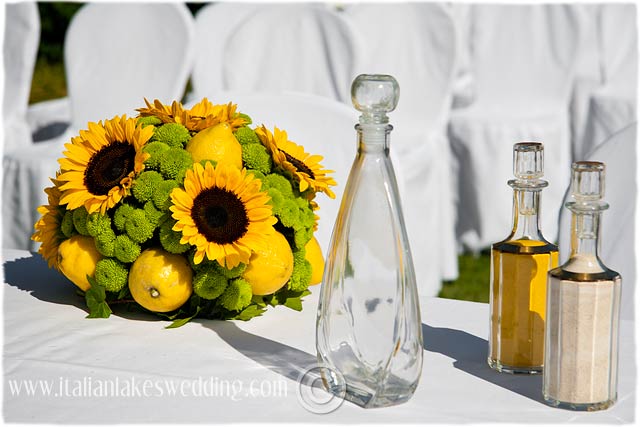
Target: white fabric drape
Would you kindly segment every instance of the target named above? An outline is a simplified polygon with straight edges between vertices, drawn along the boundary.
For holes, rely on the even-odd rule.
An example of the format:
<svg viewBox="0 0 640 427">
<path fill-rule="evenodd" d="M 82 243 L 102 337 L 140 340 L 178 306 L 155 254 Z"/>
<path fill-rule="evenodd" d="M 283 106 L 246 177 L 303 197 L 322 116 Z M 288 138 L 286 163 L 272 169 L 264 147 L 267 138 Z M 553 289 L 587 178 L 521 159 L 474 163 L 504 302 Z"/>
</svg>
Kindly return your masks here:
<svg viewBox="0 0 640 427">
<path fill-rule="evenodd" d="M 469 107 L 453 111 L 449 129 L 449 135 L 457 161 L 459 198 L 457 232 L 462 244 L 475 252 L 507 237 L 511 224 L 511 191 L 505 182 L 512 177 L 512 145 L 521 141 L 539 141 L 545 144 L 545 178 L 551 184 L 542 193 L 542 232 L 548 240 L 556 240 L 559 208 L 569 175 L 570 159 L 570 125 L 568 113 L 569 98 L 572 88 L 576 56 L 580 38 L 580 11 L 567 5 L 473 5 L 470 15 L 471 67 L 474 78 L 474 101 Z"/>
<path fill-rule="evenodd" d="M 603 80 L 603 85 L 593 92 L 590 100 L 588 121 L 583 150 L 583 154 L 589 153 L 610 136 L 630 124 L 637 120 L 637 102 L 636 98 L 638 66 L 638 41 L 636 15 L 636 6 L 631 4 L 604 5 L 599 16 L 598 27 L 601 72 Z"/>
</svg>

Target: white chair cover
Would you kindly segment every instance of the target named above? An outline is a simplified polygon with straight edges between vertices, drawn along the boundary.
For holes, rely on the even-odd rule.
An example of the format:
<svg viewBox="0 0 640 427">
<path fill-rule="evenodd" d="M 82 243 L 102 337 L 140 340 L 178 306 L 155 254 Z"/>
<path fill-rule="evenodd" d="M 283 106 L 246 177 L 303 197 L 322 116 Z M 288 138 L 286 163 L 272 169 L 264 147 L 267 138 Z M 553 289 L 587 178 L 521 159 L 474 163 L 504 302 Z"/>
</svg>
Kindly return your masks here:
<svg viewBox="0 0 640 427">
<path fill-rule="evenodd" d="M 555 241 L 557 237 L 557 218 L 569 175 L 570 157 L 570 132 L 568 108 L 574 73 L 574 65 L 580 37 L 580 11 L 565 5 L 472 5 L 471 18 L 471 65 L 474 76 L 474 102 L 469 108 L 453 111 L 449 131 L 458 167 L 460 203 L 458 209 L 457 233 L 463 245 L 475 252 L 507 237 L 512 221 L 512 192 L 505 182 L 512 177 L 512 144 L 522 141 L 542 141 L 545 145 L 545 176 L 550 186 L 542 192 L 542 232 L 548 240 Z"/>
<path fill-rule="evenodd" d="M 227 2 L 210 3 L 198 10 L 195 17 L 196 37 L 194 41 L 196 50 L 199 53 L 195 59 L 192 73 L 191 82 L 194 91 L 187 96 L 190 101 L 195 94 L 208 94 L 217 93 L 226 89 L 225 77 L 223 63 L 227 49 L 227 40 L 231 38 L 237 29 L 243 25 L 244 21 L 256 11 L 267 6 L 263 4 Z"/>
<path fill-rule="evenodd" d="M 636 8 L 636 4 L 612 4 L 602 6 L 598 29 L 600 48 L 600 60 L 603 85 L 594 92 L 591 98 L 588 123 L 583 152 L 585 154 L 593 150 L 611 135 L 637 120 L 637 105 L 638 44 Z"/>
<path fill-rule="evenodd" d="M 456 67 L 453 91 L 452 108 L 465 108 L 473 102 L 473 75 L 470 68 L 470 17 L 471 5 L 467 3 L 456 3 L 447 4 L 455 26 L 456 32 Z"/>
<path fill-rule="evenodd" d="M 635 227 L 637 191 L 637 123 L 633 123 L 617 133 L 586 156 L 584 160 L 599 161 L 605 163 L 605 194 L 604 199 L 611 207 L 602 214 L 601 226 L 600 257 L 606 266 L 620 273 L 622 277 L 622 292 L 621 315 L 623 319 L 634 319 L 634 298 L 637 274 L 636 257 Z M 570 253 L 571 212 L 564 207 L 560 217 L 560 263 L 566 262 Z M 568 189 L 565 202 L 571 200 Z"/>
<path fill-rule="evenodd" d="M 394 128 L 391 137 L 391 151 L 396 166 L 405 220 L 409 237 L 420 295 L 433 296 L 438 294 L 443 279 L 454 279 L 458 276 L 454 224 L 454 206 L 450 149 L 446 137 L 446 125 L 452 97 L 455 68 L 456 42 L 456 29 L 449 11 L 443 5 L 426 3 L 362 4 L 355 3 L 346 7 L 345 12 L 364 44 L 364 51 L 357 68 L 358 73 L 394 75 L 400 86 L 400 99 L 397 109 L 389 115 Z"/>
<path fill-rule="evenodd" d="M 261 91 L 293 91 L 316 94 L 337 100 L 348 101 L 350 85 L 354 75 L 354 66 L 359 50 L 350 26 L 333 11 L 320 4 L 307 3 L 291 4 L 262 4 L 224 3 L 205 6 L 196 16 L 198 30 L 197 47 L 199 54 L 194 67 L 193 84 L 195 93 L 214 93 L 224 90 L 252 92 Z"/>
<path fill-rule="evenodd" d="M 40 36 L 40 20 L 36 2 L 31 2 L 6 4 L 5 24 L 3 49 L 4 61 L 4 87 L 3 110 L 4 132 L 4 150 L 8 151 L 29 146 L 33 143 L 26 117 L 33 73 L 35 65 Z"/>
<path fill-rule="evenodd" d="M 61 136 L 68 129 L 71 124 L 71 109 L 69 97 L 65 96 L 60 98 L 52 99 L 30 104 L 27 113 L 27 119 L 34 143 L 38 143 L 55 139 Z"/>
<path fill-rule="evenodd" d="M 187 7 L 180 3 L 89 3 L 77 12 L 68 28 L 65 44 L 65 63 L 74 129 L 84 128 L 89 121 L 96 121 L 122 114 L 135 115 L 135 109 L 144 105 L 143 98 L 158 99 L 166 103 L 182 99 L 194 57 L 194 45 L 195 29 L 192 16 Z"/>
<path fill-rule="evenodd" d="M 599 19 L 602 9 L 610 5 L 580 3 L 576 3 L 569 6 L 582 11 L 582 37 L 576 60 L 576 72 L 570 106 L 572 159 L 575 161 L 584 158 L 585 135 L 587 130 L 589 107 L 591 96 L 596 89 L 601 86 L 603 78 L 600 65 L 600 54 L 598 34 L 598 27 Z"/>
<path fill-rule="evenodd" d="M 208 99 L 217 104 L 232 102 L 238 105 L 238 111 L 248 114 L 253 120 L 252 128 L 263 124 L 273 132 L 274 125 L 286 131 L 290 140 L 304 147 L 307 153 L 323 155 L 324 159 L 320 162 L 323 167 L 334 171 L 332 175 L 338 184 L 331 188 L 337 196 L 334 200 L 320 193 L 316 198 L 321 209 L 316 213 L 320 218 L 316 236 L 324 253 L 326 253 L 348 175 L 356 153 L 356 134 L 353 126 L 358 122 L 358 115 L 356 110 L 336 101 L 310 94 L 273 92 L 258 92 L 250 94 L 242 92 L 218 92 Z"/>
<path fill-rule="evenodd" d="M 58 166 L 57 159 L 62 156 L 63 144 L 82 129 L 87 129 L 87 122 L 109 119 L 116 115 L 136 116 L 135 109 L 144 106 L 144 97 L 170 102 L 182 98 L 192 63 L 195 31 L 192 16 L 184 4 L 172 3 L 88 3 L 74 15 L 66 35 L 64 56 L 72 124 L 63 135 L 52 140 L 38 143 L 24 151 L 6 154 L 3 159 L 3 248 L 35 249 L 38 245 L 30 240 L 34 223 L 38 218 L 37 207 L 47 202 L 44 188 L 51 185 L 48 178 L 55 175 Z"/>
</svg>

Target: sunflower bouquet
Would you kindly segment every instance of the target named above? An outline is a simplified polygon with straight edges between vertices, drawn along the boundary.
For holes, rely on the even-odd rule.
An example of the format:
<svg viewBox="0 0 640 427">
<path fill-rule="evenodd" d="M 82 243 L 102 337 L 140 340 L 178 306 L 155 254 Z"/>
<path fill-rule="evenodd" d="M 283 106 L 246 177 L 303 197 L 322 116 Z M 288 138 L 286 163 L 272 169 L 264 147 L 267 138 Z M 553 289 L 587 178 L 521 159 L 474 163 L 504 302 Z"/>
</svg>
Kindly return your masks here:
<svg viewBox="0 0 640 427">
<path fill-rule="evenodd" d="M 317 192 L 335 197 L 330 187 L 336 184 L 319 162 L 323 157 L 306 153 L 304 148 L 289 140 L 285 130 L 253 127 L 251 117 L 237 111 L 234 103 L 215 105 L 205 98 L 189 109 L 176 101 L 167 106 L 157 100 L 138 110 L 138 118 L 118 117 L 90 124 L 67 144 L 52 186 L 46 189 L 49 204 L 38 208 L 40 215 L 32 239 L 41 243 L 39 251 L 51 268 L 57 269 L 79 288 L 78 292 L 85 297 L 90 317 L 108 317 L 114 305 L 121 304 L 155 313 L 174 321 L 170 326 L 180 326 L 195 317 L 247 320 L 264 312 L 268 306 L 282 305 L 301 311 L 301 298 L 309 294 L 308 287 L 320 282 L 324 263 L 319 245 L 313 234 L 317 227 Z"/>
</svg>

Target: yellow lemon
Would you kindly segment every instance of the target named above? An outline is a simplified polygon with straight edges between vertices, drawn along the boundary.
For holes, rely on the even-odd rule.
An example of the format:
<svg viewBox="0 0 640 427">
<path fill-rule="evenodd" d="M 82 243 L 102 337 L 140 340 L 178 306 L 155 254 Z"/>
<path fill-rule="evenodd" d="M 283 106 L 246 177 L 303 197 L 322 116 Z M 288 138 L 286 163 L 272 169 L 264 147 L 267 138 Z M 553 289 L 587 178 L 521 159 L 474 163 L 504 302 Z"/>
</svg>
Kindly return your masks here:
<svg viewBox="0 0 640 427">
<path fill-rule="evenodd" d="M 316 285 L 322 282 L 323 275 L 325 262 L 321 248 L 316 238 L 312 236 L 312 238 L 305 246 L 305 259 L 311 263 L 312 273 L 310 285 Z"/>
<path fill-rule="evenodd" d="M 290 247 L 285 237 L 280 232 L 276 232 L 268 238 L 268 243 L 264 250 L 254 252 L 251 256 L 249 263 L 242 276 L 251 286 L 254 295 L 267 295 L 275 292 L 285 285 L 291 276 L 293 269 L 293 255 Z"/>
<path fill-rule="evenodd" d="M 66 277 L 83 291 L 87 291 L 91 286 L 87 279 L 87 275 L 94 277 L 97 262 L 104 257 L 97 251 L 93 238 L 88 236 L 75 235 L 60 244 L 58 248 L 58 265 L 60 270 Z"/>
<path fill-rule="evenodd" d="M 170 253 L 158 248 L 151 248 L 142 252 L 132 265 L 129 274 L 128 283 L 130 291 L 135 301 L 146 309 L 156 312 L 168 312 L 177 309 L 187 301 L 192 293 L 192 270 L 187 260 L 182 256 Z"/>
<path fill-rule="evenodd" d="M 199 162 L 202 160 L 213 160 L 217 162 L 223 162 L 234 165 L 239 169 L 242 169 L 242 147 L 236 139 L 232 132 L 231 126 L 227 123 L 222 123 L 207 128 L 197 133 L 186 145 L 186 149 L 192 156 L 194 162 Z"/>
</svg>

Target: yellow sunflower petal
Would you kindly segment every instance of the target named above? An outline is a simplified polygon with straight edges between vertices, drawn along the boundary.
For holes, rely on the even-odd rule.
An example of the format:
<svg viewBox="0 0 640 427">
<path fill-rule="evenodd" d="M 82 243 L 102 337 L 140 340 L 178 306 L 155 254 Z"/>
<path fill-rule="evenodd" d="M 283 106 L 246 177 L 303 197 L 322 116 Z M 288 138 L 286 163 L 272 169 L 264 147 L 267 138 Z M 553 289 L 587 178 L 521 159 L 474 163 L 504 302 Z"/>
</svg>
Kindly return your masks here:
<svg viewBox="0 0 640 427">
<path fill-rule="evenodd" d="M 149 155 L 141 152 L 142 148 L 150 138 L 152 130 L 142 131 L 136 124 L 136 119 L 128 119 L 125 115 L 103 122 L 88 122 L 88 129 L 79 131 L 79 136 L 72 138 L 71 144 L 66 144 L 65 157 L 58 161 L 64 172 L 58 176 L 62 193 L 60 202 L 68 205 L 68 209 L 74 209 L 83 205 L 91 212 L 99 211 L 103 213 L 114 206 L 129 193 L 133 178 L 144 169 L 144 161 Z M 117 177 L 100 175 L 106 170 L 121 170 L 121 174 Z M 125 146 L 134 146 L 133 151 Z"/>
</svg>

